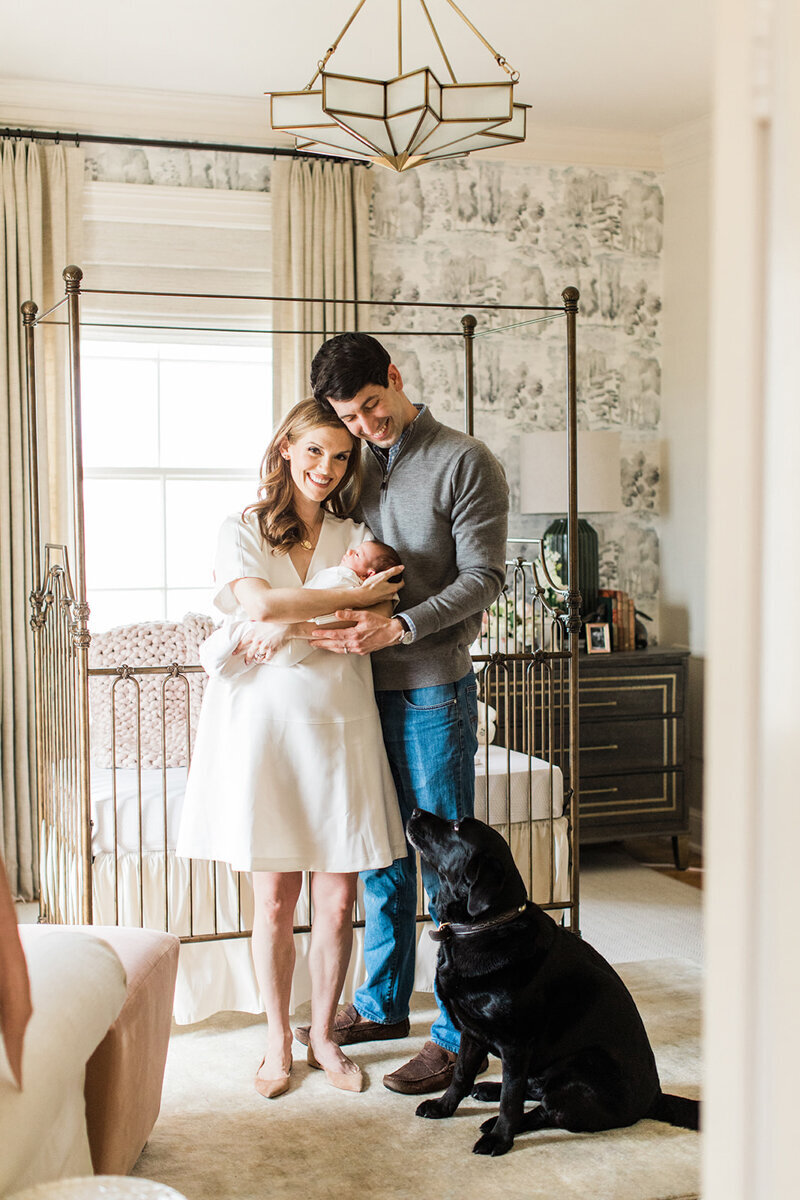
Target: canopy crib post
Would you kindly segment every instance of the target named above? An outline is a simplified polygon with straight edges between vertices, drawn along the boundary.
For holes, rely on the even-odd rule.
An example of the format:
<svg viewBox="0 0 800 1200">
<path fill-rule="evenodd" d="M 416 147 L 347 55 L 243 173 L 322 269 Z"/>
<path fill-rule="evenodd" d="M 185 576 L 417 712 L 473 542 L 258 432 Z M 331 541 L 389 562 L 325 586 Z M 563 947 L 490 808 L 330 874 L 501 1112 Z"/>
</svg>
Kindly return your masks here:
<svg viewBox="0 0 800 1200">
<path fill-rule="evenodd" d="M 465 431 L 469 436 L 474 436 L 474 339 L 477 320 L 473 314 L 465 314 L 461 320 L 464 342 L 464 359 L 465 381 L 464 385 L 465 415 Z"/>
<path fill-rule="evenodd" d="M 571 878 L 573 906 L 571 916 L 573 932 L 580 933 L 576 923 L 579 912 L 579 811 L 580 789 L 579 758 L 579 651 L 578 640 L 581 627 L 581 597 L 578 585 L 578 571 L 577 420 L 576 333 L 579 293 L 578 289 L 570 286 L 562 291 L 566 320 L 566 391 L 568 462 L 568 605 L 567 626 L 569 637 L 570 671 L 569 678 L 569 754 L 571 846 Z"/>
<path fill-rule="evenodd" d="M 77 751 L 78 783 L 81 819 L 81 836 L 80 840 L 82 871 L 81 907 L 83 923 L 92 924 L 92 868 L 91 845 L 88 650 L 91 639 L 88 626 L 89 612 L 86 589 L 81 390 L 80 343 L 80 287 L 83 276 L 81 269 L 73 265 L 63 271 L 66 290 L 69 344 L 69 380 L 72 426 L 72 473 L 75 562 L 75 600 L 72 639 L 75 658 L 75 678 L 78 740 Z"/>
</svg>

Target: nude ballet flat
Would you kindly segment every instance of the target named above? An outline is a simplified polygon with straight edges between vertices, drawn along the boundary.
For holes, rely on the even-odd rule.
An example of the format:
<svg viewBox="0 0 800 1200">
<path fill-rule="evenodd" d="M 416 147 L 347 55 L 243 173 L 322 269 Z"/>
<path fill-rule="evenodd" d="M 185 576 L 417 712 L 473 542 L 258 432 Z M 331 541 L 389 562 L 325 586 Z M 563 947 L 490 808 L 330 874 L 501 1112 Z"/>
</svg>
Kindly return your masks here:
<svg viewBox="0 0 800 1200">
<path fill-rule="evenodd" d="M 363 1090 L 364 1080 L 361 1070 L 357 1068 L 357 1073 L 334 1071 L 322 1067 L 316 1058 L 310 1045 L 307 1052 L 307 1064 L 314 1069 L 324 1070 L 327 1081 L 332 1086 L 340 1090 L 357 1094 Z"/>
<path fill-rule="evenodd" d="M 287 1091 L 289 1087 L 292 1064 L 290 1059 L 290 1064 L 288 1072 L 274 1079 L 267 1079 L 261 1078 L 256 1072 L 255 1083 L 255 1089 L 262 1096 L 269 1099 L 278 1097 Z M 263 1057 L 258 1069 L 262 1068 L 265 1062 Z"/>
</svg>

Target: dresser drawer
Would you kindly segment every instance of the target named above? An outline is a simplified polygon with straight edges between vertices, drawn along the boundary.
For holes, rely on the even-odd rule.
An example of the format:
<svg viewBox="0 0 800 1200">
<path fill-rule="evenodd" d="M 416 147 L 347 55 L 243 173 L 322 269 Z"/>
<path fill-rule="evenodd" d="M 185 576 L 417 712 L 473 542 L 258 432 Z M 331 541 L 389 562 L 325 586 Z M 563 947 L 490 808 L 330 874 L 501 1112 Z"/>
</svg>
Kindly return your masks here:
<svg viewBox="0 0 800 1200">
<path fill-rule="evenodd" d="M 683 671 L 649 669 L 617 671 L 611 665 L 601 673 L 587 672 L 580 678 L 579 691 L 581 719 L 633 716 L 653 716 L 683 713 L 684 704 Z"/>
<path fill-rule="evenodd" d="M 661 823 L 670 826 L 684 822 L 683 772 L 679 771 L 667 772 L 654 772 L 615 776 L 583 777 L 579 805 L 581 834 L 590 833 L 599 826 L 630 825 L 653 825 Z"/>
<path fill-rule="evenodd" d="M 580 765 L 582 777 L 613 774 L 620 771 L 631 772 L 678 766 L 683 759 L 683 720 L 672 716 L 661 719 L 647 718 L 636 720 L 580 721 Z"/>
<path fill-rule="evenodd" d="M 594 719 L 659 716 L 684 713 L 684 675 L 682 670 L 660 669 L 615 669 L 611 663 L 604 672 L 587 671 L 583 666 L 579 681 L 579 709 L 582 721 Z M 502 720 L 508 705 L 510 725 L 515 718 L 518 724 L 529 711 L 541 712 L 545 701 L 550 698 L 553 715 L 557 721 L 568 713 L 569 687 L 566 679 L 554 678 L 551 689 L 543 686 L 538 673 L 531 684 L 527 679 L 509 677 L 499 681 L 494 678 L 488 680 L 489 703 L 499 711 Z"/>
</svg>

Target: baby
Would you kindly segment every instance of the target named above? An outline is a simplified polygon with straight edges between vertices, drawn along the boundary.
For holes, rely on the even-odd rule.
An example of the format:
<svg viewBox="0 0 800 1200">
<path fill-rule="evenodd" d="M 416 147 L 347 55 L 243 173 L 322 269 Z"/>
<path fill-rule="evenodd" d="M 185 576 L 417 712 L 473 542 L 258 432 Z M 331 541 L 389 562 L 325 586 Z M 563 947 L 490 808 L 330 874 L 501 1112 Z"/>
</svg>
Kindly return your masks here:
<svg viewBox="0 0 800 1200">
<path fill-rule="evenodd" d="M 255 623 L 229 615 L 223 621 L 222 625 L 203 642 L 199 651 L 200 663 L 209 676 L 228 678 L 260 665 L 292 666 L 306 658 L 316 648 L 305 639 L 293 638 L 264 663 L 246 662 L 244 655 L 233 652 Z M 303 587 L 316 589 L 345 588 L 356 587 L 372 575 L 400 564 L 400 557 L 390 545 L 376 541 L 364 541 L 358 546 L 347 550 L 338 565 L 320 570 Z M 337 621 L 334 613 L 315 618 L 315 624 L 322 625 Z"/>
</svg>

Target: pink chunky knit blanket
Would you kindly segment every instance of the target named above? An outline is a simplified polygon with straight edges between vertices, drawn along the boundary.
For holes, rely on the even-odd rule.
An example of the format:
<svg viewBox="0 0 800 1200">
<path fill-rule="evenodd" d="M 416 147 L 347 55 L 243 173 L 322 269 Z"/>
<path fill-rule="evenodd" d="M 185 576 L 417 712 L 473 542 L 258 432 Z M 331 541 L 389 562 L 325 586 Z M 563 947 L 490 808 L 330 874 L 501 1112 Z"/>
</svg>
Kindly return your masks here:
<svg viewBox="0 0 800 1200">
<path fill-rule="evenodd" d="M 159 675 L 140 675 L 135 678 L 90 677 L 90 713 L 92 762 L 99 767 L 134 767 L 138 764 L 143 768 L 188 766 L 186 684 L 183 679 Z M 216 627 L 212 617 L 189 612 L 181 622 L 150 622 L 122 626 L 92 636 L 89 652 L 89 667 L 107 668 L 179 665 L 199 665 L 198 648 Z M 204 673 L 193 673 L 185 677 L 189 691 L 188 714 L 193 740 L 207 678 Z M 112 761 L 112 686 L 113 690 L 115 746 Z M 162 705 L 166 743 L 166 762 L 162 753 Z M 141 749 L 137 744 L 137 709 L 140 715 Z"/>
</svg>

